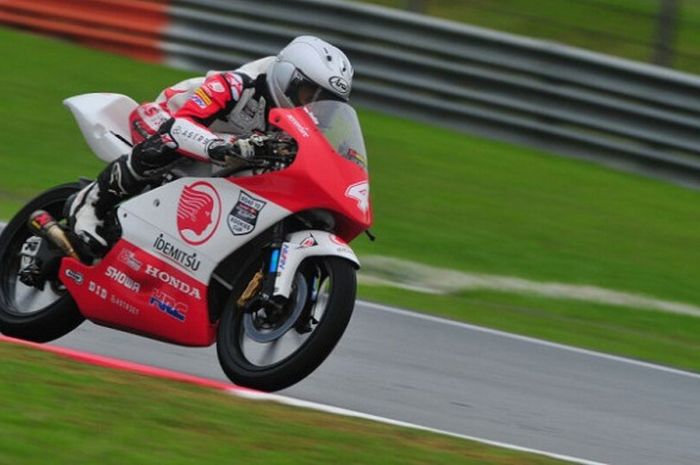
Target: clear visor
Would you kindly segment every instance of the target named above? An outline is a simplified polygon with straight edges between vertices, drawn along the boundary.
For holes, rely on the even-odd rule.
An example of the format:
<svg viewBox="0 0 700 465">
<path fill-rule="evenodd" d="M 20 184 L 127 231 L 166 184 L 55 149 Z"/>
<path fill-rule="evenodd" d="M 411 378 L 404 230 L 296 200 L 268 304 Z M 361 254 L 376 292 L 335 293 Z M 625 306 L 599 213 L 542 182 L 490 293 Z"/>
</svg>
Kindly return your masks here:
<svg viewBox="0 0 700 465">
<path fill-rule="evenodd" d="M 292 101 L 295 106 L 301 106 L 324 100 L 345 101 L 340 97 L 315 83 L 296 70 L 284 94 Z"/>
</svg>

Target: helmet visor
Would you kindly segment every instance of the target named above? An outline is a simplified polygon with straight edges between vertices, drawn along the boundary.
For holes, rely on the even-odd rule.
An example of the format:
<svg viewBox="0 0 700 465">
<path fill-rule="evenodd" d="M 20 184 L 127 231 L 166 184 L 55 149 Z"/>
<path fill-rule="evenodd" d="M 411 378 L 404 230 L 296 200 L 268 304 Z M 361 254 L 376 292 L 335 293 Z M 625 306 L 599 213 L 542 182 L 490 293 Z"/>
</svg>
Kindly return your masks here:
<svg viewBox="0 0 700 465">
<path fill-rule="evenodd" d="M 325 89 L 306 77 L 300 71 L 295 71 L 285 92 L 286 95 L 295 106 L 303 106 L 317 101 L 326 100 L 331 100 L 342 101 L 342 99 L 335 94 Z"/>
</svg>

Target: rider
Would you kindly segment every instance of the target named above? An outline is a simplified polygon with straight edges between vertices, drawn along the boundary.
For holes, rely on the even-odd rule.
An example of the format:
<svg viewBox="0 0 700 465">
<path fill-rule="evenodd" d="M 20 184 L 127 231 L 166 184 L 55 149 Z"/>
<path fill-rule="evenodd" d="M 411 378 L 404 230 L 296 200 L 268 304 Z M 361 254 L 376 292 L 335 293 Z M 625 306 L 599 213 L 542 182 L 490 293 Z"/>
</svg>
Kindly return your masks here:
<svg viewBox="0 0 700 465">
<path fill-rule="evenodd" d="M 291 108 L 322 99 L 348 100 L 352 84 L 353 68 L 344 53 L 327 42 L 313 36 L 301 36 L 293 40 L 276 56 L 266 57 L 247 64 L 233 71 L 208 73 L 206 77 L 188 79 L 163 91 L 153 103 L 145 103 L 134 110 L 129 119 L 134 146 L 131 153 L 112 162 L 98 175 L 97 180 L 80 191 L 70 206 L 70 222 L 73 232 L 97 255 L 105 254 L 111 239 L 104 227 L 107 216 L 116 204 L 140 192 L 151 183 L 162 180 L 163 169 L 184 156 L 200 161 L 224 164 L 231 159 L 251 160 L 260 144 L 259 135 L 268 131 L 267 116 L 271 107 Z"/>
</svg>

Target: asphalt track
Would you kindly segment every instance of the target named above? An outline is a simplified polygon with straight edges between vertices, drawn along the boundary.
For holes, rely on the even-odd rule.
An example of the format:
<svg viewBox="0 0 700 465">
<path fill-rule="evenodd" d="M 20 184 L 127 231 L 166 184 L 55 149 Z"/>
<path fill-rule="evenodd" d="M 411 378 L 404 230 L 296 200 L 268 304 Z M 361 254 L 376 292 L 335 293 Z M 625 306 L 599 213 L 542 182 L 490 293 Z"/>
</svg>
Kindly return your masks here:
<svg viewBox="0 0 700 465">
<path fill-rule="evenodd" d="M 309 378 L 280 393 L 291 397 L 340 407 L 456 433 L 598 462 L 623 465 L 700 464 L 700 376 L 693 374 L 577 350 L 530 339 L 359 302 L 346 335 L 330 358 Z M 74 332 L 58 341 L 59 345 L 219 380 L 226 379 L 218 364 L 214 348 L 192 349 L 162 343 L 85 323 Z"/>
<path fill-rule="evenodd" d="M 467 436 L 576 458 L 587 461 L 621 465 L 700 465 L 700 375 L 582 350 L 373 304 L 359 302 L 344 338 L 328 360 L 311 376 L 295 386 L 279 393 L 297 399 L 321 403 Z M 72 333 L 52 344 L 219 380 L 227 380 L 218 364 L 214 348 L 197 349 L 180 347 L 101 327 L 86 321 Z"/>
</svg>

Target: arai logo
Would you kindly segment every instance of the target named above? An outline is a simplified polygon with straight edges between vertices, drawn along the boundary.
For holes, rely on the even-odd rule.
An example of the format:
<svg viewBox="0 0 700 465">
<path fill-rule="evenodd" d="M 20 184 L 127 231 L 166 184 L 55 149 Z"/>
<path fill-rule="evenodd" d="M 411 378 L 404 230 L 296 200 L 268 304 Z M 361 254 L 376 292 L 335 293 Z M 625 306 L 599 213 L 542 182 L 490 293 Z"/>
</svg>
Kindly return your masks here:
<svg viewBox="0 0 700 465">
<path fill-rule="evenodd" d="M 329 79 L 329 83 L 332 88 L 338 92 L 342 94 L 346 94 L 350 92 L 350 87 L 347 81 L 343 78 L 339 76 L 334 76 Z"/>
</svg>

